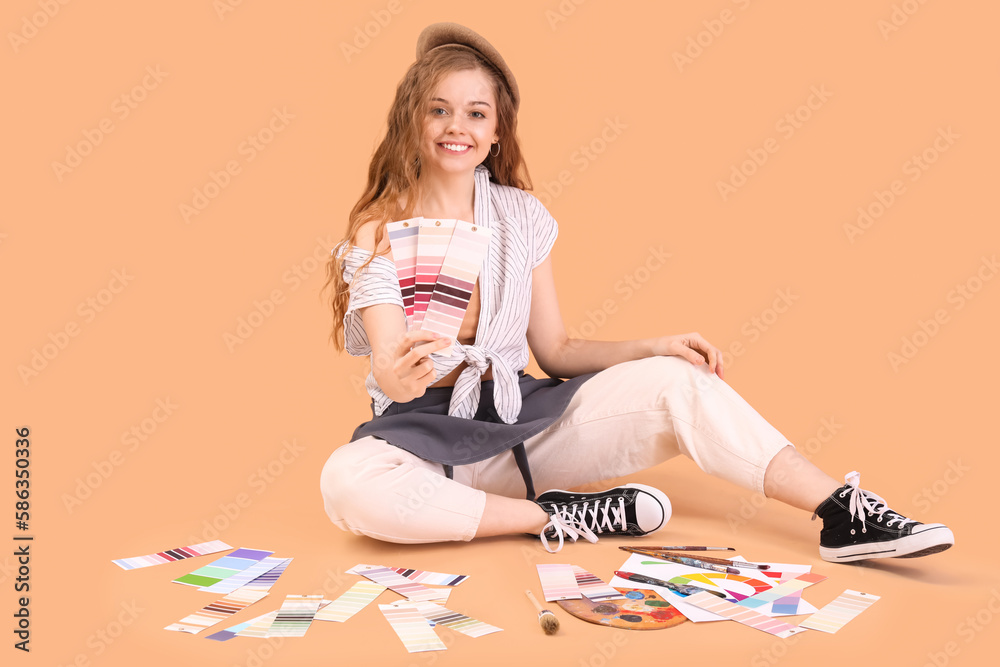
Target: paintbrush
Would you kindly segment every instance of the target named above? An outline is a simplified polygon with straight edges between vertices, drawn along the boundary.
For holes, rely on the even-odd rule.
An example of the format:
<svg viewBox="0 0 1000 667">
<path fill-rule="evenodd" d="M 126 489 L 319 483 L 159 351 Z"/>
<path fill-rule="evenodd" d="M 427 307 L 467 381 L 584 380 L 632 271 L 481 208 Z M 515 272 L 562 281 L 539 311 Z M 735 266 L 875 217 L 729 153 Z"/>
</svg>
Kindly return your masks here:
<svg viewBox="0 0 1000 667">
<path fill-rule="evenodd" d="M 641 548 L 653 551 L 734 551 L 737 549 L 730 547 L 698 546 L 649 546 L 639 545 L 641 546 L 629 547 L 630 548 Z"/>
<path fill-rule="evenodd" d="M 549 610 L 543 609 L 533 594 L 530 589 L 525 591 L 527 596 L 538 612 L 538 622 L 546 635 L 553 635 L 559 628 L 559 619 Z"/>
<path fill-rule="evenodd" d="M 624 547 L 620 547 L 621 549 L 629 552 L 653 557 L 665 561 L 673 562 L 708 570 L 731 574 L 739 574 L 739 570 L 733 567 L 718 565 L 694 558 L 691 558 L 673 554 L 668 554 L 660 552 L 652 552 L 644 550 Z"/>
<path fill-rule="evenodd" d="M 770 569 L 770 565 L 766 564 L 759 564 L 736 560 L 731 560 L 715 558 L 703 556 L 700 556 L 696 559 L 702 562 L 723 566 L 762 570 Z M 682 554 L 678 554 L 669 552 L 665 552 L 658 549 L 642 549 L 630 547 L 618 547 L 621 549 L 633 553 L 667 559 L 666 557 L 685 558 Z"/>
</svg>

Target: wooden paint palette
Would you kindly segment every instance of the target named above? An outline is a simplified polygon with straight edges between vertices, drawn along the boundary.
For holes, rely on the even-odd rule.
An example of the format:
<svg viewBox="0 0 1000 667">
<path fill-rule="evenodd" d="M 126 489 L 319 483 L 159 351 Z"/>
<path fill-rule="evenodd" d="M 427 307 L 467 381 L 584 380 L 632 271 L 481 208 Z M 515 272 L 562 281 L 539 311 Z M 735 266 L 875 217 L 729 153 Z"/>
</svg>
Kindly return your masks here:
<svg viewBox="0 0 1000 667">
<path fill-rule="evenodd" d="M 588 622 L 611 627 L 635 630 L 655 630 L 673 627 L 687 620 L 675 607 L 651 590 L 614 587 L 624 595 L 626 599 L 593 601 L 586 598 L 557 601 L 557 604 L 570 614 Z"/>
</svg>

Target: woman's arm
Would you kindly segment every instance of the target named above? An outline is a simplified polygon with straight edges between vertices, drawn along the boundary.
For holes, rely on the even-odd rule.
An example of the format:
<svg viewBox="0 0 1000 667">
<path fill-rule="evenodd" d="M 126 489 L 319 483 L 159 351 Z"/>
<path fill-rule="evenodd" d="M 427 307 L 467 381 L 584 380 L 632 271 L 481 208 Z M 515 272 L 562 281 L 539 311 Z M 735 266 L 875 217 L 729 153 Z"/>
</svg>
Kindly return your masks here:
<svg viewBox="0 0 1000 667">
<path fill-rule="evenodd" d="M 587 340 L 568 337 L 559 308 L 550 255 L 532 271 L 532 298 L 526 335 L 529 346 L 541 370 L 551 377 L 567 378 L 608 368 L 622 362 L 658 355 L 675 355 L 684 357 L 696 365 L 708 362 L 710 371 L 723 378 L 722 353 L 697 333 L 620 341 Z"/>
<path fill-rule="evenodd" d="M 436 372 L 429 354 L 450 345 L 448 340 L 432 332 L 424 330 L 407 331 L 404 309 L 397 304 L 391 303 L 379 303 L 357 309 L 371 347 L 372 372 L 377 383 L 384 394 L 394 402 L 407 402 L 423 394 L 427 386 L 436 381 Z M 356 246 L 372 253 L 375 249 L 374 222 L 367 222 L 358 230 Z M 389 249 L 388 236 L 384 234 L 378 249 L 379 254 Z"/>
</svg>

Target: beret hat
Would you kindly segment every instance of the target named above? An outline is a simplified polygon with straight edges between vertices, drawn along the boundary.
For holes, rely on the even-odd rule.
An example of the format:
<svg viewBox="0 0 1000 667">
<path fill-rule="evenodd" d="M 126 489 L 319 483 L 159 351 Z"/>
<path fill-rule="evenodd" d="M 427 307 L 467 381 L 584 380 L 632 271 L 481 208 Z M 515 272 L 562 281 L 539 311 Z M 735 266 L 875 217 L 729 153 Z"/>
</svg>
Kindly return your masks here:
<svg viewBox="0 0 1000 667">
<path fill-rule="evenodd" d="M 519 90 L 513 74 L 498 51 L 483 37 L 469 28 L 454 22 L 439 22 L 427 26 L 419 35 L 416 47 L 416 56 L 418 60 L 431 50 L 437 47 L 450 44 L 457 44 L 469 47 L 478 52 L 500 72 L 507 85 L 516 112 L 519 106 Z"/>
</svg>

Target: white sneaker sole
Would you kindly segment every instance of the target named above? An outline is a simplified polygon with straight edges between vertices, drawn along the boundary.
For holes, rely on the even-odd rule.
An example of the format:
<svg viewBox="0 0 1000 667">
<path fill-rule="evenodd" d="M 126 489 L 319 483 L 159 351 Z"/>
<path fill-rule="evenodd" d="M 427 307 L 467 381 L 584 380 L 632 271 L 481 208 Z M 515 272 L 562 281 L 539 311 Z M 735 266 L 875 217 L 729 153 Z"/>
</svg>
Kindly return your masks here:
<svg viewBox="0 0 1000 667">
<path fill-rule="evenodd" d="M 819 547 L 820 557 L 829 562 L 846 562 L 877 558 L 905 558 L 925 556 L 945 550 L 954 545 L 953 532 L 944 525 L 938 524 L 916 534 L 903 537 L 893 541 L 865 543 L 837 548 Z"/>
</svg>

